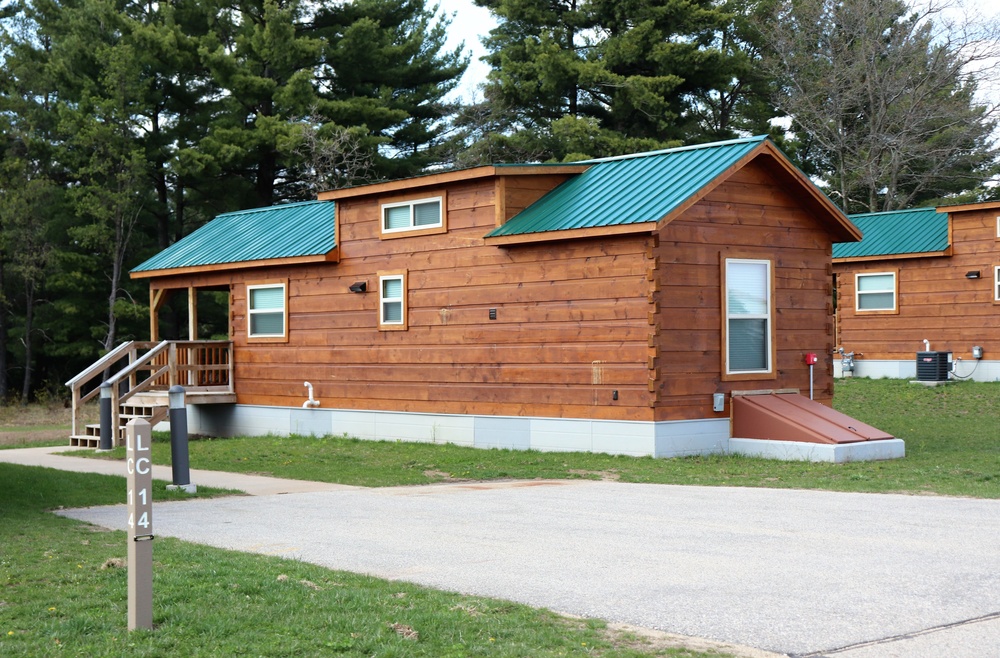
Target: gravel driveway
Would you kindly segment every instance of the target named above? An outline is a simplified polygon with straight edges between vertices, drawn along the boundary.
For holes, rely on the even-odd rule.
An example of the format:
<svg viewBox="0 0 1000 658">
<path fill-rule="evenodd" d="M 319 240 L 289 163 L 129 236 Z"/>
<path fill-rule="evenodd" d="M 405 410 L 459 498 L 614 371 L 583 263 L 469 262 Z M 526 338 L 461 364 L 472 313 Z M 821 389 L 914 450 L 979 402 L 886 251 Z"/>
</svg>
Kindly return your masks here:
<svg viewBox="0 0 1000 658">
<path fill-rule="evenodd" d="M 1000 656 L 1000 501 L 939 497 L 764 489 L 651 485 L 583 481 L 534 481 L 481 484 L 453 484 L 383 489 L 350 489 L 155 504 L 154 533 L 220 547 L 292 557 L 321 565 L 472 594 L 499 597 L 566 612 L 800 656 Z M 62 511 L 66 516 L 124 530 L 124 506 Z"/>
</svg>

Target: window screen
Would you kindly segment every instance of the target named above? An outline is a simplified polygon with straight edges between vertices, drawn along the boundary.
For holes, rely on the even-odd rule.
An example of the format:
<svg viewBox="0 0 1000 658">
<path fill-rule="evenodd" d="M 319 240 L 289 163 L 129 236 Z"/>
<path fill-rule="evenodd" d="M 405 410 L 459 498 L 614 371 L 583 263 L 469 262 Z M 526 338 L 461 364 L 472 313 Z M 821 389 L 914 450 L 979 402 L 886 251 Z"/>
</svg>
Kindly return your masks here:
<svg viewBox="0 0 1000 658">
<path fill-rule="evenodd" d="M 770 261 L 726 260 L 727 372 L 770 372 L 771 339 L 770 335 L 771 309 Z"/>
<path fill-rule="evenodd" d="M 859 311 L 882 310 L 895 310 L 895 273 L 862 274 L 858 274 L 856 278 L 857 288 L 857 298 L 856 307 Z"/>
<path fill-rule="evenodd" d="M 384 228 L 388 230 L 409 228 L 410 224 L 410 208 L 408 205 L 400 206 L 386 207 L 384 210 Z"/>
<path fill-rule="evenodd" d="M 389 277 L 382 279 L 381 286 L 381 307 L 382 311 L 381 324 L 403 324 L 403 281 L 402 277 Z"/>
<path fill-rule="evenodd" d="M 248 287 L 249 303 L 249 335 L 253 337 L 274 336 L 283 336 L 285 332 L 285 286 L 281 285 L 271 286 Z"/>
<path fill-rule="evenodd" d="M 386 232 L 410 230 L 416 228 L 424 228 L 442 226 L 442 198 L 434 198 L 402 203 L 387 204 L 382 206 L 383 224 L 383 231 Z"/>
</svg>

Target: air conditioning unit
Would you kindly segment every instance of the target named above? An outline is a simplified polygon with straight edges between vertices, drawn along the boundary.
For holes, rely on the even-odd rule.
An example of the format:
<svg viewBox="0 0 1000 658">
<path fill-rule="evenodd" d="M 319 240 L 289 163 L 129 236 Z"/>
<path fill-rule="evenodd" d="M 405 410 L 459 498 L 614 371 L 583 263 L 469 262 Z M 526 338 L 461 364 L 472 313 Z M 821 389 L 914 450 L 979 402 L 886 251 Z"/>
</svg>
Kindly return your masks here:
<svg viewBox="0 0 1000 658">
<path fill-rule="evenodd" d="M 916 372 L 918 381 L 934 382 L 947 381 L 950 370 L 949 352 L 944 352 L 925 351 L 916 353 Z"/>
</svg>

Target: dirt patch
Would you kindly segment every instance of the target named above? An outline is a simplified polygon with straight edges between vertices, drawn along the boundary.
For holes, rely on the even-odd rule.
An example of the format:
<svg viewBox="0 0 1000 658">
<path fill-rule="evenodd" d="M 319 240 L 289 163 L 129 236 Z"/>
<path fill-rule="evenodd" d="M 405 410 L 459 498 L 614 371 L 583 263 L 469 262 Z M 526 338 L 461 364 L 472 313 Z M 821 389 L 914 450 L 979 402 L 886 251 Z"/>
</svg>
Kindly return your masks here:
<svg viewBox="0 0 1000 658">
<path fill-rule="evenodd" d="M 466 479 L 453 477 L 452 474 L 446 472 L 435 470 L 426 470 L 422 472 L 425 477 L 438 481 L 449 482 L 454 482 L 467 481 Z"/>
<path fill-rule="evenodd" d="M 778 654 L 740 645 L 681 635 L 619 623 L 609 623 L 605 630 L 606 639 L 617 647 L 634 649 L 642 651 L 676 649 L 692 651 L 702 653 L 717 654 L 742 658 L 783 658 L 783 654 Z"/>
<path fill-rule="evenodd" d="M 32 404 L 24 406 L 18 404 L 0 405 L 0 446 L 59 441 L 65 441 L 68 446 L 71 429 L 71 410 L 60 402 L 51 404 Z M 81 419 L 82 423 L 96 422 L 96 405 L 85 406 Z"/>
<path fill-rule="evenodd" d="M 0 446 L 37 443 L 64 440 L 69 445 L 70 428 L 66 427 L 61 429 L 27 430 L 4 431 L 0 428 Z"/>
<path fill-rule="evenodd" d="M 612 470 L 596 471 L 574 469 L 570 469 L 568 473 L 582 477 L 589 478 L 595 477 L 603 481 L 618 481 L 620 478 L 620 474 L 616 471 Z"/>
</svg>

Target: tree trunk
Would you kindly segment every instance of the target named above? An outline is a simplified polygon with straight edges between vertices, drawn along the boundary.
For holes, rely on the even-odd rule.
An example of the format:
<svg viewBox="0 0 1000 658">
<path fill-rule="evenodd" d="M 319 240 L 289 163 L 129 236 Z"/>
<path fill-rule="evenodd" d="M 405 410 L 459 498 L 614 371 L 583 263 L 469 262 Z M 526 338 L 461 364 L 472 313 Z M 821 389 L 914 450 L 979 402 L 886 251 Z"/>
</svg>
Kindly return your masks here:
<svg viewBox="0 0 1000 658">
<path fill-rule="evenodd" d="M 119 215 L 116 219 L 116 234 L 113 252 L 110 291 L 108 302 L 108 315 L 107 332 L 103 349 L 107 352 L 113 349 L 117 340 L 115 306 L 118 293 L 125 248 L 124 229 L 123 225 L 126 220 L 122 217 L 119 210 Z"/>
<path fill-rule="evenodd" d="M 9 383 L 7 370 L 8 366 L 7 354 L 8 332 L 8 319 L 6 295 L 3 294 L 4 286 L 4 275 L 5 253 L 0 250 L 0 404 L 7 400 L 9 392 Z"/>
<path fill-rule="evenodd" d="M 258 162 L 258 166 L 256 186 L 256 192 L 258 203 L 258 207 L 266 207 L 272 205 L 273 201 L 275 173 L 277 169 L 277 157 L 273 152 L 269 152 L 262 155 Z"/>
<path fill-rule="evenodd" d="M 33 349 L 32 345 L 33 323 L 34 287 L 32 282 L 28 281 L 25 285 L 25 291 L 26 303 L 24 327 L 24 372 L 21 397 L 21 405 L 25 406 L 28 404 L 33 382 Z"/>
</svg>

